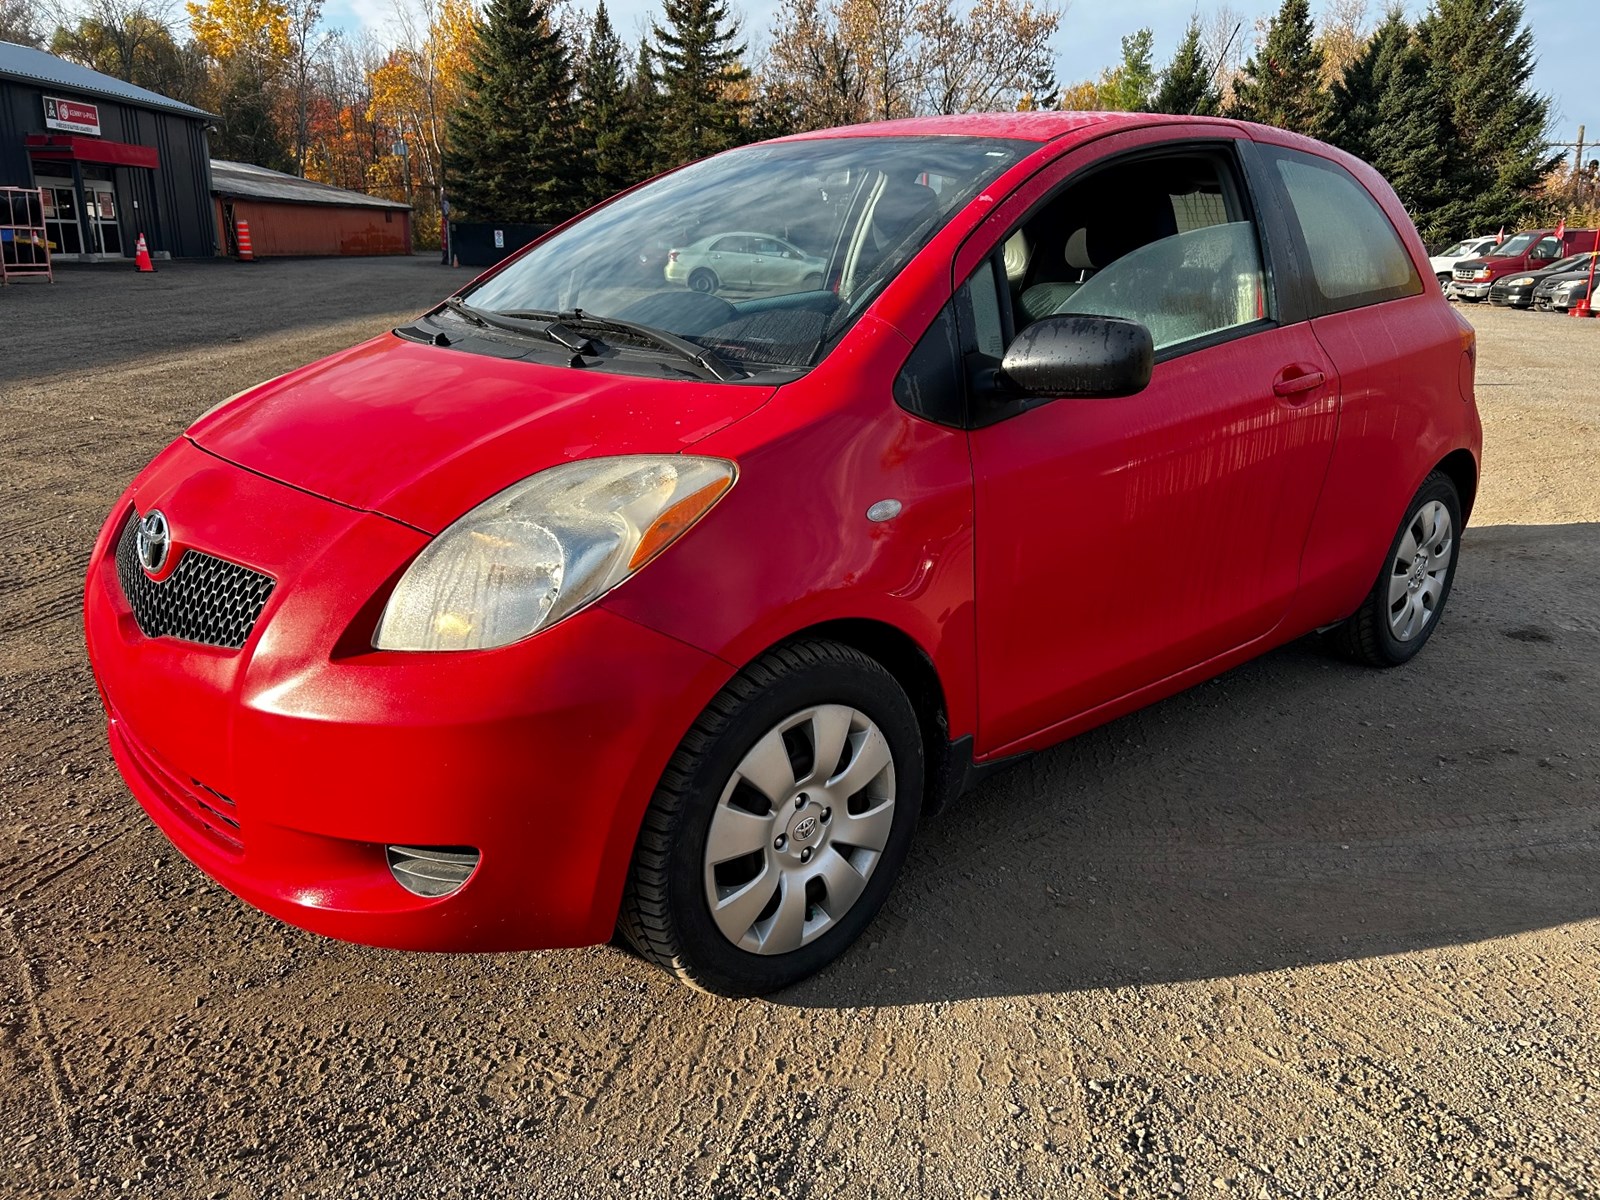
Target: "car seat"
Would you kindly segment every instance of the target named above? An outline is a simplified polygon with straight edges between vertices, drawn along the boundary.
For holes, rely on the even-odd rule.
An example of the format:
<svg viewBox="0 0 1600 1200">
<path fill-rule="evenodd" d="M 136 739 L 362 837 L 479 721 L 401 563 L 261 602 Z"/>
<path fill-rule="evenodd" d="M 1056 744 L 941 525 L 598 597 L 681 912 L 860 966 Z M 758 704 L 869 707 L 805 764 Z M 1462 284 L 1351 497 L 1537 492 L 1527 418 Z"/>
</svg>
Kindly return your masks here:
<svg viewBox="0 0 1600 1200">
<path fill-rule="evenodd" d="M 1067 268 L 1076 278 L 1037 282 L 1023 291 L 1018 299 L 1017 306 L 1027 323 L 1057 311 L 1096 269 L 1096 261 L 1089 255 L 1086 228 L 1077 228 L 1067 240 L 1062 256 Z"/>
</svg>

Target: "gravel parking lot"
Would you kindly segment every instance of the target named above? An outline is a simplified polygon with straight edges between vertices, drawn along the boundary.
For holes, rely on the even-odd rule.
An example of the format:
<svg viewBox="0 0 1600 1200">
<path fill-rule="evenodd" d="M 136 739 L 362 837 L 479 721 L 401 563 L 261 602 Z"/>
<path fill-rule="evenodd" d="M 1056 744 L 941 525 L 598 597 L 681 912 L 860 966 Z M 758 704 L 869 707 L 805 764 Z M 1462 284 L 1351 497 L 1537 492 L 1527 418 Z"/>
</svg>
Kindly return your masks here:
<svg viewBox="0 0 1600 1200">
<path fill-rule="evenodd" d="M 96 526 L 130 476 L 194 416 L 227 394 L 396 324 L 467 277 L 422 260 L 173 264 L 152 277 L 81 269 L 0 295 L 0 1196 L 202 1197 L 1026 1197 L 1593 1197 L 1600 1193 L 1600 744 L 1600 322 L 1468 307 L 1479 330 L 1486 475 L 1447 617 L 1424 656 L 1400 672 L 1363 671 L 1300 643 L 1038 757 L 992 781 L 925 827 L 896 894 L 865 939 L 824 975 L 769 1001 L 730 1002 L 682 990 L 617 948 L 472 958 L 373 951 L 308 936 L 248 909 L 191 868 L 141 815 L 112 768 L 80 636 L 80 581 Z"/>
</svg>

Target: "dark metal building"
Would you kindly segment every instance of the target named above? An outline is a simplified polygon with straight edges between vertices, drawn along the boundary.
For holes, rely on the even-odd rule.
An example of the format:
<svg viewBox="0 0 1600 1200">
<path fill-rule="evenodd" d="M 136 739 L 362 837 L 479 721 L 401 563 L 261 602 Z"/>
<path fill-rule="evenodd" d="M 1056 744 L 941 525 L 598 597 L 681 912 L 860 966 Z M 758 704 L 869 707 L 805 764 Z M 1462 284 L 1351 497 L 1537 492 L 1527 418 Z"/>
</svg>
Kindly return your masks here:
<svg viewBox="0 0 1600 1200">
<path fill-rule="evenodd" d="M 38 187 L 45 189 L 45 221 L 56 259 L 91 261 L 132 257 L 141 232 L 154 256 L 199 257 L 217 253 L 217 233 L 211 194 L 207 125 L 216 119 L 204 111 L 29 47 L 0 41 L 0 186 Z"/>
</svg>

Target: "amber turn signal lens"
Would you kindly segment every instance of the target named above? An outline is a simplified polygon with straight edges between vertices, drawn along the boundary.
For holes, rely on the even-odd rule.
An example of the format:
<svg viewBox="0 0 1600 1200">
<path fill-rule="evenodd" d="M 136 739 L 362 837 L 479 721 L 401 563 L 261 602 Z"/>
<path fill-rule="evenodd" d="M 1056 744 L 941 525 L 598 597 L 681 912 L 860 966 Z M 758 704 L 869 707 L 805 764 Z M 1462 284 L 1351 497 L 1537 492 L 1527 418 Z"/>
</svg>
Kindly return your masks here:
<svg viewBox="0 0 1600 1200">
<path fill-rule="evenodd" d="M 668 546 L 699 519 L 729 488 L 733 481 L 731 476 L 717 479 L 669 507 L 645 530 L 629 564 L 630 572 L 639 568 Z"/>
</svg>

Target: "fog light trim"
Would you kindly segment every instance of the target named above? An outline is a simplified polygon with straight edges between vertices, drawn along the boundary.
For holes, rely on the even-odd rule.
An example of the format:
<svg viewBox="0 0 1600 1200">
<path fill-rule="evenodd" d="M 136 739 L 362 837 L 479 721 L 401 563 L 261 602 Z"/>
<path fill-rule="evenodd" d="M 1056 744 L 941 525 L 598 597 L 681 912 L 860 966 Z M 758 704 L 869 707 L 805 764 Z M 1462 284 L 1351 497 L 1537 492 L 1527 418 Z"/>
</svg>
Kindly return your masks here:
<svg viewBox="0 0 1600 1200">
<path fill-rule="evenodd" d="M 481 856 L 476 848 L 464 846 L 415 846 L 387 845 L 385 849 L 388 866 L 395 881 L 412 894 L 426 898 L 439 898 L 453 893 L 466 883 L 476 869 Z"/>
</svg>

